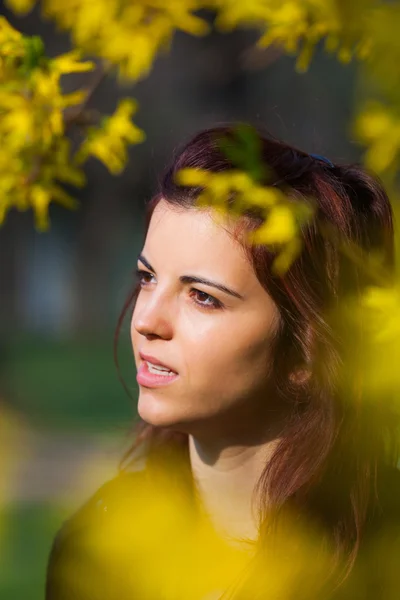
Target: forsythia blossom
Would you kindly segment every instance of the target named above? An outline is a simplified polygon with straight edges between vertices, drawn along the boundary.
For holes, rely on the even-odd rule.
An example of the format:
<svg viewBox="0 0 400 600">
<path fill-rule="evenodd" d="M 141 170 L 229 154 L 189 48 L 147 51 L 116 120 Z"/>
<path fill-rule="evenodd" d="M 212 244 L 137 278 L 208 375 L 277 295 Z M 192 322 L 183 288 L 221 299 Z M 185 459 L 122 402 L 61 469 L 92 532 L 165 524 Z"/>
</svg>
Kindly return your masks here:
<svg viewBox="0 0 400 600">
<path fill-rule="evenodd" d="M 379 344 L 385 343 L 391 340 L 399 341 L 400 337 L 400 286 L 397 285 L 386 288 L 380 287 L 369 287 L 365 292 L 362 299 L 362 306 L 369 311 L 371 317 L 367 321 L 367 325 L 373 336 L 373 341 Z"/>
<path fill-rule="evenodd" d="M 72 156 L 70 143 L 66 135 L 65 110 L 69 107 L 79 108 L 86 99 L 87 90 L 81 90 L 68 94 L 63 94 L 59 78 L 64 74 L 90 71 L 95 67 L 91 61 L 80 61 L 80 53 L 75 50 L 51 59 L 45 57 L 43 44 L 38 37 L 27 38 L 11 27 L 5 19 L 1 17 L 0 22 L 0 225 L 4 220 L 7 213 L 12 206 L 22 211 L 32 207 L 35 213 L 36 228 L 45 231 L 48 227 L 48 207 L 51 201 L 55 201 L 71 209 L 77 208 L 78 202 L 62 188 L 61 183 L 69 183 L 79 187 L 85 185 L 85 177 L 81 167 L 83 161 L 90 155 L 96 156 L 106 164 L 113 173 L 121 171 L 126 160 L 126 144 L 141 142 L 144 136 L 143 132 L 131 123 L 130 118 L 136 107 L 135 101 L 123 101 L 114 116 L 104 119 L 100 127 L 89 129 L 88 139 L 84 140 L 76 155 Z"/>
<path fill-rule="evenodd" d="M 162 0 L 70 0 L 66 2 L 59 0 L 46 0 L 43 4 L 43 13 L 46 18 L 54 19 L 60 27 L 71 32 L 73 43 L 88 53 L 96 55 L 117 67 L 120 77 L 126 79 L 138 79 L 147 75 L 159 51 L 168 49 L 176 30 L 181 30 L 193 35 L 203 35 L 209 31 L 208 23 L 193 13 L 203 6 L 198 0 L 170 0 L 166 3 Z M 21 0 L 9 0 L 9 5 L 16 11 L 24 12 L 35 3 Z"/>
<path fill-rule="evenodd" d="M 40 38 L 26 38 L 10 26 L 4 18 L 0 20 L 0 54 L 1 76 L 0 101 L 0 224 L 4 219 L 7 212 L 13 206 L 23 211 L 32 206 L 35 210 L 36 226 L 40 229 L 47 228 L 47 208 L 50 201 L 55 200 L 71 208 L 77 205 L 58 185 L 56 181 L 72 181 L 80 186 L 84 183 L 83 174 L 69 164 L 69 142 L 64 136 L 63 112 L 65 108 L 81 103 L 85 96 L 83 91 L 64 95 L 60 86 L 60 76 L 65 73 L 90 70 L 94 66 L 89 62 L 80 62 L 78 52 L 74 51 L 52 59 L 46 59 Z"/>
<path fill-rule="evenodd" d="M 210 4 L 217 9 L 216 27 L 222 30 L 229 30 L 245 24 L 255 26 L 263 32 L 257 43 L 258 47 L 267 47 L 273 44 L 277 44 L 290 54 L 298 53 L 296 65 L 298 71 L 305 71 L 308 67 L 315 47 L 318 42 L 325 39 L 325 47 L 328 52 L 336 52 L 339 61 L 349 62 L 354 55 L 363 58 L 368 54 L 370 47 L 369 38 L 365 31 L 366 19 L 365 14 L 370 4 L 369 0 L 359 0 L 346 7 L 345 3 L 332 0 L 253 0 L 241 3 L 231 0 L 210 0 Z"/>
<path fill-rule="evenodd" d="M 399 410 L 398 397 L 398 392 L 400 385 L 400 375 L 398 367 L 400 360 L 400 285 L 398 281 L 384 286 L 368 286 L 359 297 L 355 296 L 346 300 L 338 309 L 338 317 L 340 321 L 348 324 L 347 329 L 343 334 L 346 338 L 345 345 L 352 350 L 347 357 L 347 367 L 352 361 L 362 372 L 362 379 L 366 398 L 370 398 L 372 402 L 376 402 L 377 398 L 386 398 L 394 410 Z M 359 343 L 355 346 L 355 338 L 359 338 Z"/>
<path fill-rule="evenodd" d="M 359 115 L 355 123 L 354 129 L 356 134 L 361 141 L 367 144 L 367 150 L 365 156 L 365 162 L 367 166 L 379 173 L 386 171 L 392 166 L 400 151 L 400 113 L 385 106 L 378 102 L 370 102 Z"/>
<path fill-rule="evenodd" d="M 314 212 L 312 207 L 309 203 L 290 202 L 284 193 L 275 188 L 259 185 L 246 173 L 234 170 L 221 173 L 212 173 L 205 170 L 193 168 L 184 168 L 177 173 L 177 182 L 184 186 L 199 186 L 204 189 L 200 192 L 197 201 L 198 206 L 210 206 L 216 209 L 221 216 L 239 215 L 248 209 L 255 208 L 262 212 L 265 220 L 262 226 L 248 235 L 250 243 L 272 245 L 280 250 L 273 263 L 273 270 L 277 273 L 281 274 L 285 273 L 301 250 L 300 226 L 311 218 Z M 235 204 L 227 205 L 233 192 Z"/>
<path fill-rule="evenodd" d="M 144 132 L 134 125 L 131 121 L 132 114 L 136 111 L 137 103 L 132 99 L 125 99 L 120 102 L 114 115 L 104 118 L 101 127 L 89 129 L 87 138 L 83 143 L 75 158 L 78 163 L 87 159 L 88 155 L 93 155 L 103 162 L 113 174 L 119 174 L 122 170 L 126 162 L 126 143 L 138 143 L 144 140 Z"/>
<path fill-rule="evenodd" d="M 71 0 L 66 4 L 58 0 L 45 0 L 43 9 L 44 15 L 55 19 L 61 27 L 70 31 L 76 45 L 117 65 L 123 77 L 136 79 L 147 74 L 159 50 L 169 46 L 175 30 L 179 29 L 194 35 L 203 35 L 209 31 L 208 23 L 193 13 L 202 8 L 216 11 L 216 27 L 224 31 L 245 25 L 260 28 L 263 33 L 258 43 L 261 48 L 277 43 L 290 53 L 299 52 L 297 66 L 300 71 L 307 69 L 315 46 L 321 40 L 325 39 L 325 46 L 328 51 L 336 52 L 340 61 L 348 62 L 354 55 L 364 59 L 370 51 L 370 38 L 368 24 L 372 8 L 376 8 L 373 0 L 353 0 L 350 7 L 338 0 L 248 0 L 242 3 L 235 0 L 173 0 L 166 2 L 159 0 Z M 8 0 L 8 4 L 18 13 L 26 13 L 35 5 L 35 0 Z"/>
</svg>

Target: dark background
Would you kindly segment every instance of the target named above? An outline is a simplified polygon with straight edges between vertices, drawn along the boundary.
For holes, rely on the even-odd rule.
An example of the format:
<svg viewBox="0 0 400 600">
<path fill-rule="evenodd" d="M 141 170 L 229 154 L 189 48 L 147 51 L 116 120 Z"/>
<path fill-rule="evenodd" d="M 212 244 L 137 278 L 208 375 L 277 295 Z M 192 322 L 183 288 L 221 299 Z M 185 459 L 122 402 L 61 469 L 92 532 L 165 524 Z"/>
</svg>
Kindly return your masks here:
<svg viewBox="0 0 400 600">
<path fill-rule="evenodd" d="M 72 192 L 81 202 L 80 210 L 72 213 L 54 204 L 50 207 L 51 230 L 43 234 L 35 231 L 32 212 L 11 211 L 0 231 L 0 400 L 4 410 L 2 441 L 4 484 L 0 491 L 0 598 L 38 600 L 43 597 L 45 563 L 53 535 L 63 519 L 104 481 L 115 474 L 118 460 L 129 441 L 129 427 L 135 415 L 136 375 L 130 343 L 128 316 L 122 328 L 120 345 L 121 371 L 134 399 L 128 397 L 119 381 L 113 360 L 113 337 L 117 319 L 132 282 L 132 274 L 143 239 L 143 211 L 175 149 L 200 129 L 235 119 L 266 127 L 271 133 L 310 152 L 322 154 L 337 162 L 360 160 L 362 148 L 351 138 L 350 127 L 363 86 L 358 77 L 357 63 L 341 64 L 318 48 L 308 72 L 302 75 L 295 72 L 295 58 L 283 55 L 278 49 L 255 51 L 256 31 L 242 29 L 228 34 L 213 33 L 201 39 L 177 32 L 169 55 L 160 55 L 148 77 L 121 89 L 113 75 L 102 81 L 89 105 L 105 113 L 113 113 L 119 97 L 134 96 L 140 104 L 134 122 L 146 132 L 147 141 L 130 149 L 128 164 L 122 176 L 112 176 L 102 164 L 93 159 L 86 164 L 87 188 Z M 48 56 L 54 56 L 70 49 L 69 37 L 41 19 L 38 11 L 19 19 L 2 8 L 2 12 L 23 34 L 43 36 Z M 93 76 L 89 73 L 65 77 L 65 89 L 71 91 Z"/>
</svg>

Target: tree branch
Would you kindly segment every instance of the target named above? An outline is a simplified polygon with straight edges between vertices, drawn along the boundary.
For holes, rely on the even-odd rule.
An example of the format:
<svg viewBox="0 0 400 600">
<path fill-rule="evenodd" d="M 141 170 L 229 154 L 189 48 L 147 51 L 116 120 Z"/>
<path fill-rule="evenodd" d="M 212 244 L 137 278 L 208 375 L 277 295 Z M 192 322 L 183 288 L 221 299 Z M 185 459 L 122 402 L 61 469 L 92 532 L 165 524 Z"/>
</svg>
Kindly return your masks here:
<svg viewBox="0 0 400 600">
<path fill-rule="evenodd" d="M 86 110 L 89 103 L 100 84 L 110 71 L 112 67 L 111 63 L 103 61 L 94 73 L 92 80 L 86 90 L 86 96 L 83 102 L 79 105 L 70 108 L 65 111 L 64 116 L 65 129 L 67 131 L 74 125 L 80 126 L 85 125 L 92 124 L 92 120 L 88 115 Z"/>
</svg>

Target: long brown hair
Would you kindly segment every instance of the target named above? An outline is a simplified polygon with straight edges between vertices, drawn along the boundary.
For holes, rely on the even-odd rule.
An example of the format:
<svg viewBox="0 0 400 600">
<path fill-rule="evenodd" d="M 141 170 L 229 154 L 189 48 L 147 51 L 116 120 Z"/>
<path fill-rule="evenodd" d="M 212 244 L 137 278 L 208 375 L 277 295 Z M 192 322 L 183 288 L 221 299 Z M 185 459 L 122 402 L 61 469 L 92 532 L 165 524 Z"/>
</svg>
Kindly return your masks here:
<svg viewBox="0 0 400 600">
<path fill-rule="evenodd" d="M 394 268 L 393 215 L 388 197 L 380 181 L 357 164 L 333 165 L 283 142 L 258 129 L 263 161 L 268 165 L 268 185 L 274 185 L 295 200 L 313 198 L 317 204 L 316 220 L 303 228 L 303 250 L 283 277 L 273 274 L 270 266 L 277 253 L 263 245 L 248 246 L 248 255 L 259 280 L 278 306 L 281 318 L 281 326 L 275 342 L 273 373 L 274 386 L 279 399 L 292 407 L 292 416 L 272 457 L 266 465 L 257 487 L 261 515 L 265 516 L 272 503 L 277 515 L 289 506 L 309 514 L 326 528 L 337 555 L 345 558 L 346 573 L 350 572 L 358 551 L 366 519 L 375 502 L 376 479 L 381 464 L 396 461 L 394 421 L 385 416 L 384 410 L 364 401 L 362 383 L 355 372 L 352 399 L 344 399 L 340 382 L 346 363 L 345 323 L 336 323 L 328 318 L 329 311 L 351 294 L 359 294 L 371 281 L 336 245 L 321 234 L 316 222 L 332 224 L 342 240 L 351 240 L 368 252 L 379 250 L 390 273 Z M 185 167 L 195 167 L 214 172 L 226 171 L 236 167 L 221 149 L 220 141 L 234 139 L 236 124 L 228 124 L 201 131 L 177 152 L 174 160 L 161 181 L 159 191 L 147 205 L 146 232 L 154 209 L 160 199 L 180 207 L 193 207 L 200 192 L 200 187 L 179 186 L 175 180 L 176 172 Z M 138 420 L 135 442 L 124 458 L 125 467 L 134 459 L 137 449 L 146 445 L 148 457 L 165 457 L 167 452 L 179 447 L 187 464 L 188 458 L 187 435 L 155 427 Z M 127 299 L 118 322 L 115 338 L 115 356 L 120 327 L 127 312 L 134 304 L 138 289 L 134 288 Z M 244 228 L 251 229 L 261 225 L 261 217 L 249 211 L 243 217 Z M 290 375 L 299 368 L 312 375 L 295 381 Z M 357 339 L 352 341 L 352 352 L 356 352 Z"/>
</svg>

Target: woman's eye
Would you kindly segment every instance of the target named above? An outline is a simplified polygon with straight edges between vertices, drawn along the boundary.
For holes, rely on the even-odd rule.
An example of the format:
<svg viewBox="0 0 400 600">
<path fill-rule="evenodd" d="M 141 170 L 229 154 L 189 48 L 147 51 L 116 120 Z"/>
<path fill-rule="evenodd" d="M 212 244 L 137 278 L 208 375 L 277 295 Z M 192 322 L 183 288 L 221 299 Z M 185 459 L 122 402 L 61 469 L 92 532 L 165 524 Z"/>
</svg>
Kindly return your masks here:
<svg viewBox="0 0 400 600">
<path fill-rule="evenodd" d="M 221 302 L 209 294 L 200 290 L 193 288 L 189 291 L 196 296 L 198 297 L 193 300 L 197 305 L 203 308 L 210 309 L 216 309 L 224 307 Z M 153 274 L 147 271 L 140 269 L 136 269 L 136 277 L 140 285 L 144 287 L 152 283 L 151 279 L 153 276 Z"/>
<path fill-rule="evenodd" d="M 210 309 L 222 308 L 222 303 L 212 296 L 202 291 L 192 288 L 191 292 L 193 292 L 198 295 L 198 300 L 195 300 L 196 303 L 205 308 Z"/>
<path fill-rule="evenodd" d="M 150 278 L 154 276 L 149 272 L 139 269 L 136 270 L 136 275 L 137 279 L 141 285 L 146 285 L 150 283 L 150 281 L 146 281 L 145 277 L 149 277 Z"/>
</svg>

